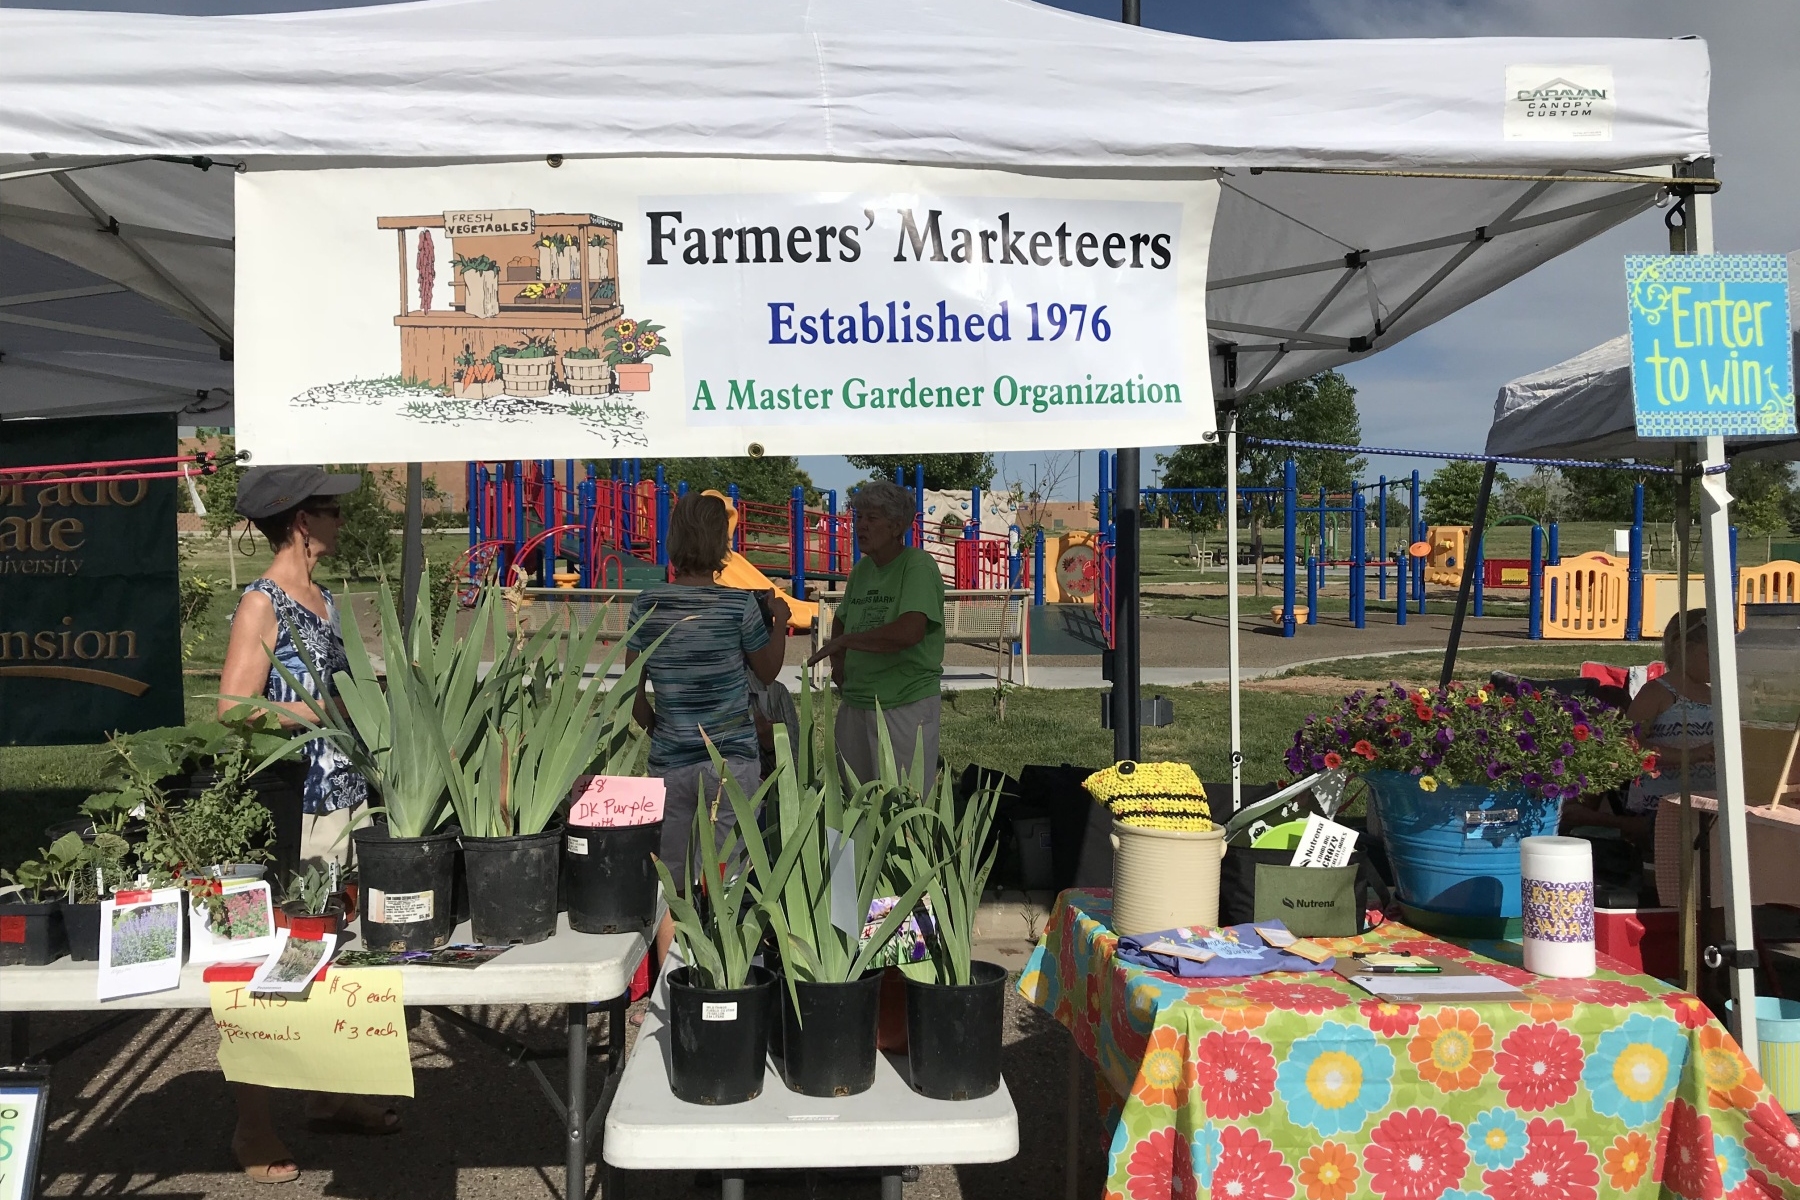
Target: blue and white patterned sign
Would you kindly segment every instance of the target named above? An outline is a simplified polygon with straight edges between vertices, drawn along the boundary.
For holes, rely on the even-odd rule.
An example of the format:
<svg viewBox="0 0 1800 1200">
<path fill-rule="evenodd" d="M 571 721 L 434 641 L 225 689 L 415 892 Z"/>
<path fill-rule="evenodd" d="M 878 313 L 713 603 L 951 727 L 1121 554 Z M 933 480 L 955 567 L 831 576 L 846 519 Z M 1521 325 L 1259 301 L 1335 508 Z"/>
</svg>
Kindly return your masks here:
<svg viewBox="0 0 1800 1200">
<path fill-rule="evenodd" d="M 1645 438 L 1747 437 L 1793 435 L 1796 429 L 1788 266 L 1783 255 L 1626 255 L 1636 431 Z"/>
</svg>

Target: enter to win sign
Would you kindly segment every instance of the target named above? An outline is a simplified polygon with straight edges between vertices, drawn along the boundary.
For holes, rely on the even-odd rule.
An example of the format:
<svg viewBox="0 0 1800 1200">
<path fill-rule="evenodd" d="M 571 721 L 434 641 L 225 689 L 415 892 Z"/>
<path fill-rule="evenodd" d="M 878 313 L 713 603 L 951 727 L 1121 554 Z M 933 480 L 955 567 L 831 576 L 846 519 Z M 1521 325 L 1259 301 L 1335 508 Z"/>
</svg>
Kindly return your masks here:
<svg viewBox="0 0 1800 1200">
<path fill-rule="evenodd" d="M 1651 438 L 1750 437 L 1793 435 L 1796 431 L 1788 262 L 1780 255 L 1626 256 L 1635 415 L 1638 436 Z"/>
<path fill-rule="evenodd" d="M 245 982 L 210 983 L 212 1009 L 220 1040 L 218 1056 L 225 1078 L 233 1082 L 335 1093 L 412 1096 L 414 1092 L 399 970 L 390 968 L 361 968 L 353 970 L 330 969 L 301 996 L 252 994 Z"/>
</svg>

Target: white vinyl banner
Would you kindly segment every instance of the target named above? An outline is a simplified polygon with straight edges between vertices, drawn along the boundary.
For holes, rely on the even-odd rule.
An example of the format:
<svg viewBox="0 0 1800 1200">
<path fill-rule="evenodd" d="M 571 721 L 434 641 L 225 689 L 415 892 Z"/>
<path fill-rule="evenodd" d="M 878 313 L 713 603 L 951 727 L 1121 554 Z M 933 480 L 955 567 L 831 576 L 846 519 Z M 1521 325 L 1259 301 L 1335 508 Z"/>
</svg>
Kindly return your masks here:
<svg viewBox="0 0 1800 1200">
<path fill-rule="evenodd" d="M 658 455 L 667 456 L 1035 450 L 1196 442 L 1215 428 L 1204 314 L 1208 251 L 1218 192 L 1217 183 L 1080 179 L 946 168 L 735 160 L 605 159 L 459 166 L 251 172 L 237 176 L 236 401 L 238 444 L 259 463 Z"/>
</svg>

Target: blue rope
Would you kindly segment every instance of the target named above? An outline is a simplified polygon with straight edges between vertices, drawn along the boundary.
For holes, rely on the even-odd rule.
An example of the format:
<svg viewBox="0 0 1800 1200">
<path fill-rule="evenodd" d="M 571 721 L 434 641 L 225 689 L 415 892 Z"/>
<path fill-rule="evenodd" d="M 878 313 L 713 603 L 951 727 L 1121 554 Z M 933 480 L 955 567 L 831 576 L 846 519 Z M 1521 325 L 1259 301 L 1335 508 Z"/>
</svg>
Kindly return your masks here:
<svg viewBox="0 0 1800 1200">
<path fill-rule="evenodd" d="M 1387 448 L 1281 439 L 1247 437 L 1246 444 L 1257 446 L 1456 461 L 1503 463 L 1550 467 L 1593 468 L 1675 476 L 1682 473 L 1680 469 L 1650 464 L 1592 460 L 1543 458 Z M 1703 469 L 1700 474 L 1714 474 L 1726 472 L 1729 468 L 1728 463 Z"/>
</svg>

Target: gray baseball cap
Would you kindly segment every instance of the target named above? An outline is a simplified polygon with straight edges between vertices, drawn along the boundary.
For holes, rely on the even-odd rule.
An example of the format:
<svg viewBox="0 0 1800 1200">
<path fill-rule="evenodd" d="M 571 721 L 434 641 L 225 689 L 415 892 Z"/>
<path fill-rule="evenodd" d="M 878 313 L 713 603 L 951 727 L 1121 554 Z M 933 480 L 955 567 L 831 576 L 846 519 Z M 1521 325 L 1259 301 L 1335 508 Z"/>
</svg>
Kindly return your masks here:
<svg viewBox="0 0 1800 1200">
<path fill-rule="evenodd" d="M 250 467 L 239 477 L 235 510 L 246 518 L 261 519 L 295 508 L 314 496 L 340 496 L 357 490 L 362 484 L 361 474 L 331 474 L 319 467 L 303 465 Z"/>
</svg>

